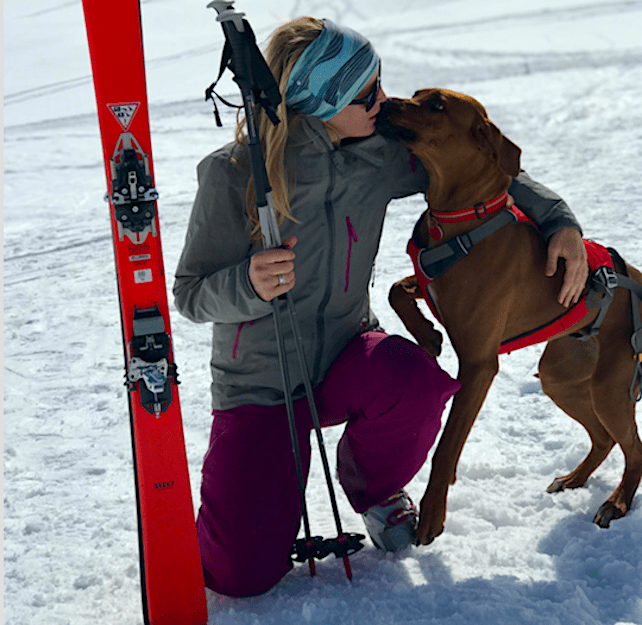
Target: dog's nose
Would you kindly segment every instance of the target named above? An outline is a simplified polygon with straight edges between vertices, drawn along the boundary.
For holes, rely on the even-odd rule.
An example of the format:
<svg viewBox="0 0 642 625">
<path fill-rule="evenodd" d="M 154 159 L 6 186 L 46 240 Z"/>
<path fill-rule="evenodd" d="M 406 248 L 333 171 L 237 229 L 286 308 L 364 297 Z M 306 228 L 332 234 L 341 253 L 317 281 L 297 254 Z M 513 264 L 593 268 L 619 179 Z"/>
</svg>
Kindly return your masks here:
<svg viewBox="0 0 642 625">
<path fill-rule="evenodd" d="M 399 113 L 403 113 L 398 104 L 389 99 L 381 104 L 380 110 L 376 117 L 376 129 L 383 136 L 397 140 L 410 142 L 416 140 L 416 133 L 409 129 L 399 125 L 395 125 L 392 120 L 393 115 L 398 120 L 400 116 Z"/>
<path fill-rule="evenodd" d="M 393 127 L 390 123 L 390 117 L 389 115 L 391 103 L 389 99 L 388 99 L 381 103 L 379 112 L 376 117 L 376 127 L 378 131 L 384 134 L 391 131 Z"/>
<path fill-rule="evenodd" d="M 390 99 L 386 99 L 381 103 L 380 107 L 380 111 L 378 115 L 378 117 L 382 115 L 385 111 L 389 109 L 390 103 Z"/>
</svg>

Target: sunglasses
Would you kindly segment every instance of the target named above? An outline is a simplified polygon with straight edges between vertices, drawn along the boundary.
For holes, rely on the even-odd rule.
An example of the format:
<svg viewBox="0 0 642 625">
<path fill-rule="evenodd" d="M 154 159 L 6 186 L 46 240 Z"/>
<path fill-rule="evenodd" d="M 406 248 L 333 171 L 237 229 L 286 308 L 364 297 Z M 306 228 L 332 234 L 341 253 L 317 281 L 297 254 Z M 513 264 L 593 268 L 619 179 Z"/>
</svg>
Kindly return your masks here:
<svg viewBox="0 0 642 625">
<path fill-rule="evenodd" d="M 377 78 L 372 90 L 367 96 L 363 98 L 355 99 L 349 103 L 351 105 L 365 105 L 366 112 L 370 111 L 374 106 L 378 98 L 381 87 L 381 64 L 379 67 Z"/>
</svg>

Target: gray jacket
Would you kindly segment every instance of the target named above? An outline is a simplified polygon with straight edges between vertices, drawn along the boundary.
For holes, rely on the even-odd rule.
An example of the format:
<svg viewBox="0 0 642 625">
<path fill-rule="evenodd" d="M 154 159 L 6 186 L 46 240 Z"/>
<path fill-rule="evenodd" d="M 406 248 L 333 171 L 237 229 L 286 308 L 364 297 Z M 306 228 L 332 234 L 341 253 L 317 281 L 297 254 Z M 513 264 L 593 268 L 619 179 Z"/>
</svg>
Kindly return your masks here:
<svg viewBox="0 0 642 625">
<path fill-rule="evenodd" d="M 386 208 L 391 199 L 426 191 L 429 177 L 418 161 L 412 164 L 408 151 L 397 143 L 377 135 L 336 148 L 329 139 L 321 121 L 314 117 L 306 117 L 290 130 L 286 153 L 286 166 L 295 181 L 291 207 L 298 224 L 286 219 L 281 228 L 282 238 L 297 235 L 295 267 L 296 283 L 292 291 L 312 384 L 317 385 L 351 338 L 378 323 L 369 308 L 368 285 L 380 238 Z M 225 409 L 247 404 L 275 405 L 284 401 L 271 304 L 257 296 L 248 278 L 249 257 L 262 249 L 260 243 L 252 242 L 245 207 L 246 189 L 250 172 L 245 149 L 232 142 L 206 157 L 198 166 L 199 187 L 189 223 L 185 245 L 177 268 L 174 289 L 176 308 L 189 319 L 198 323 L 213 322 L 212 360 L 212 400 L 214 409 Z M 543 226 L 545 237 L 566 226 L 580 227 L 565 203 L 556 195 L 521 172 L 509 190 L 522 210 Z M 292 385 L 296 398 L 305 395 L 287 315 L 282 315 Z"/>
</svg>

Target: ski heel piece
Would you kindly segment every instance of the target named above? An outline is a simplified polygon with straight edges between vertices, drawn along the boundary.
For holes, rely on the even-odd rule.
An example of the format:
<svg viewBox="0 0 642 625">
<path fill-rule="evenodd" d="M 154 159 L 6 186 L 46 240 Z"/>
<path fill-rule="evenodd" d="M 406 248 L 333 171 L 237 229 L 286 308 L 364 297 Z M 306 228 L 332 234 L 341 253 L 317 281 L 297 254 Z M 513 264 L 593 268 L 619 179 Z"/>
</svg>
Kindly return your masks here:
<svg viewBox="0 0 642 625">
<path fill-rule="evenodd" d="M 137 383 L 140 394 L 140 401 L 145 410 L 159 418 L 162 412 L 166 411 L 172 400 L 171 386 L 170 382 L 178 383 L 176 364 L 170 364 L 170 337 L 165 331 L 164 321 L 157 305 L 151 309 L 134 309 L 133 328 L 133 337 L 128 346 L 127 385 L 130 392 L 136 390 Z"/>
</svg>

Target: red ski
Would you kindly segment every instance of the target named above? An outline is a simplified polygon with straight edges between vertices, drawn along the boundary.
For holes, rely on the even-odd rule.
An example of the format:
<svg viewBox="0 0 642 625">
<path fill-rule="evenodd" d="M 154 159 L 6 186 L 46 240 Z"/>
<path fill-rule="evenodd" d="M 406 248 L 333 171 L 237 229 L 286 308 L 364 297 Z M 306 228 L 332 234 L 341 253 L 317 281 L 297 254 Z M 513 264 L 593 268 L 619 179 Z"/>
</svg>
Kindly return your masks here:
<svg viewBox="0 0 642 625">
<path fill-rule="evenodd" d="M 154 184 L 139 0 L 83 0 L 83 4 L 93 73 L 110 204 L 126 369 L 138 513 L 143 609 L 145 623 L 153 625 L 206 625 L 207 613 L 204 586 L 189 479 L 171 338 L 170 322 Z"/>
</svg>

